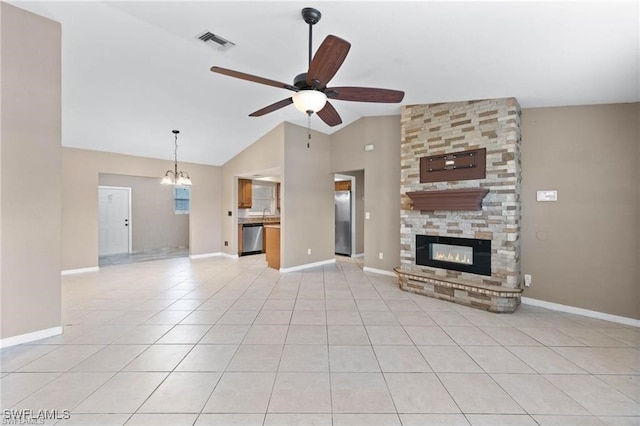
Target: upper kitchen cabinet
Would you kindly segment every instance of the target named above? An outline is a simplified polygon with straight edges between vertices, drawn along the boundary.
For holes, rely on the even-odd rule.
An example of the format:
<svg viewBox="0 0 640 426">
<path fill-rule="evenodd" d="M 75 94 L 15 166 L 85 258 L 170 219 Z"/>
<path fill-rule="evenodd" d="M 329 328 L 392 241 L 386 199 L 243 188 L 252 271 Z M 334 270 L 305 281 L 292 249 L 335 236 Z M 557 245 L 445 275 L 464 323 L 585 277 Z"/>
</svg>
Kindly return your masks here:
<svg viewBox="0 0 640 426">
<path fill-rule="evenodd" d="M 247 209 L 252 207 L 252 181 L 248 179 L 238 179 L 238 208 Z"/>
<path fill-rule="evenodd" d="M 351 189 L 351 181 L 339 181 L 335 182 L 335 191 L 350 191 Z"/>
</svg>

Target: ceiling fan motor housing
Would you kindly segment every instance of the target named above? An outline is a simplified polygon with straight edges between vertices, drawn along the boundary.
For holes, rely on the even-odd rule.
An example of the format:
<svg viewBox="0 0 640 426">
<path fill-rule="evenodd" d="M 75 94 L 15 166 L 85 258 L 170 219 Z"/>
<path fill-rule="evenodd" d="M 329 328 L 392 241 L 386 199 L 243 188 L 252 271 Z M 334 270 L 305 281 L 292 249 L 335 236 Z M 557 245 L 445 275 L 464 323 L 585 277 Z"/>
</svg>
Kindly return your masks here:
<svg viewBox="0 0 640 426">
<path fill-rule="evenodd" d="M 319 88 L 320 81 L 314 79 L 312 82 L 308 82 L 306 78 L 308 73 L 301 73 L 294 78 L 294 86 L 300 90 L 310 90 L 310 89 L 319 91 L 324 92 L 323 88 Z"/>
<path fill-rule="evenodd" d="M 301 90 L 308 88 L 309 88 L 306 79 L 307 73 L 302 73 L 297 75 L 294 79 L 294 86 Z"/>
</svg>

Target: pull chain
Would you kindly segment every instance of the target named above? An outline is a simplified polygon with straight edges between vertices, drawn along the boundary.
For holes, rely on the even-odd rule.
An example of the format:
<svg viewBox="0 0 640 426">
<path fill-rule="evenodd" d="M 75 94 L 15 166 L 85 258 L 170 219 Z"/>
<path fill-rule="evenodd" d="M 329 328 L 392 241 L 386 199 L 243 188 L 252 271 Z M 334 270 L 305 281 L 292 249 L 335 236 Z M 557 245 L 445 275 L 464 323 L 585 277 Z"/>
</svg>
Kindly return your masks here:
<svg viewBox="0 0 640 426">
<path fill-rule="evenodd" d="M 310 148 L 311 135 L 310 131 L 311 119 L 311 115 L 309 112 L 308 117 L 308 127 L 307 125 L 308 133 L 308 137 L 307 148 Z"/>
<path fill-rule="evenodd" d="M 177 141 L 177 134 L 178 134 L 175 130 L 174 132 L 174 163 L 175 179 L 177 179 L 178 172 L 177 159 L 177 148 L 178 150 Z"/>
</svg>

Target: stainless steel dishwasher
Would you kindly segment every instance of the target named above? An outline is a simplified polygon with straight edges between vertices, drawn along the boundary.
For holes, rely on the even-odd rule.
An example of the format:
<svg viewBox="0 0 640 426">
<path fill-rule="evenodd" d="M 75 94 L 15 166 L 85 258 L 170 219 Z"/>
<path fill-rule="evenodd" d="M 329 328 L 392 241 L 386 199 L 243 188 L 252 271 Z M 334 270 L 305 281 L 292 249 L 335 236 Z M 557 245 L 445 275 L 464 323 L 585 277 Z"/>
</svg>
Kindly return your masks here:
<svg viewBox="0 0 640 426">
<path fill-rule="evenodd" d="M 263 223 L 244 223 L 242 231 L 242 251 L 241 255 L 246 255 L 262 253 L 263 251 Z"/>
</svg>

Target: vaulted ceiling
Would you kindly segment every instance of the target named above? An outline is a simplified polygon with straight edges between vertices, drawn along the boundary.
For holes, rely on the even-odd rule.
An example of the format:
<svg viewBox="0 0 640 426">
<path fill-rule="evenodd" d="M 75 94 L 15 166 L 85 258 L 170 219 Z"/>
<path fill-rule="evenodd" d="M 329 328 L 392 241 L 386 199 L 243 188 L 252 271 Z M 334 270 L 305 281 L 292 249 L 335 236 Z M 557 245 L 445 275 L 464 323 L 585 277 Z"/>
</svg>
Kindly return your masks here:
<svg viewBox="0 0 640 426">
<path fill-rule="evenodd" d="M 179 160 L 220 166 L 284 120 L 306 127 L 308 117 L 291 106 L 258 118 L 247 117 L 250 112 L 290 96 L 292 92 L 211 73 L 210 67 L 216 65 L 288 83 L 307 69 L 308 29 L 300 14 L 302 7 L 314 7 L 322 11 L 322 19 L 314 28 L 314 52 L 327 34 L 334 34 L 352 43 L 350 53 L 330 85 L 392 88 L 407 92 L 402 105 L 515 96 L 524 108 L 640 101 L 640 34 L 638 1 L 548 2 L 316 1 L 312 2 L 232 1 L 96 1 L 74 2 L 50 1 L 10 1 L 9 3 L 62 23 L 63 103 L 63 146 L 166 159 L 173 159 L 173 129 L 179 129 Z M 311 127 L 328 134 L 364 116 L 400 114 L 400 104 L 372 104 L 337 101 L 333 104 L 344 120 L 341 126 L 329 127 L 317 117 L 311 117 Z M 236 44 L 226 52 L 195 38 L 206 29 Z"/>
</svg>

